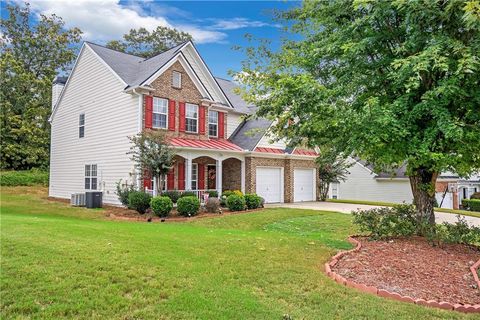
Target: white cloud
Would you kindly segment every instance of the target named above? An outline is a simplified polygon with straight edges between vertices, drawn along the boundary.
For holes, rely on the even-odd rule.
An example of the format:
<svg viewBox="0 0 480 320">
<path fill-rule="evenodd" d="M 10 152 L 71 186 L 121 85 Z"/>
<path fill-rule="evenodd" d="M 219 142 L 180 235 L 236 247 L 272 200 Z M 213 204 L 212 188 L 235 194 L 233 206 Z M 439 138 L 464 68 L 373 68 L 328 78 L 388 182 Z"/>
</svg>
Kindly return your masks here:
<svg viewBox="0 0 480 320">
<path fill-rule="evenodd" d="M 262 21 L 258 21 L 250 20 L 246 18 L 242 18 L 238 17 L 237 18 L 225 19 L 217 19 L 213 20 L 215 25 L 211 26 L 212 29 L 223 30 L 232 30 L 244 28 L 256 27 L 260 27 L 271 26 L 270 24 Z"/>
<path fill-rule="evenodd" d="M 103 42 L 120 38 L 132 28 L 136 29 L 144 26 L 148 30 L 152 30 L 158 26 L 172 27 L 184 31 L 189 32 L 197 43 L 204 43 L 221 42 L 228 36 L 222 32 L 214 30 L 210 30 L 194 25 L 178 25 L 170 23 L 164 16 L 170 8 L 164 5 L 163 10 L 148 10 L 148 3 L 145 4 L 147 10 L 136 3 L 132 2 L 122 5 L 116 0 L 40 0 L 42 1 L 31 1 L 31 7 L 35 12 L 45 14 L 55 14 L 63 18 L 67 27 L 78 27 L 84 32 L 83 38 L 87 40 Z M 146 10 L 156 15 L 146 14 Z M 22 0 L 15 0 L 19 2 Z"/>
</svg>

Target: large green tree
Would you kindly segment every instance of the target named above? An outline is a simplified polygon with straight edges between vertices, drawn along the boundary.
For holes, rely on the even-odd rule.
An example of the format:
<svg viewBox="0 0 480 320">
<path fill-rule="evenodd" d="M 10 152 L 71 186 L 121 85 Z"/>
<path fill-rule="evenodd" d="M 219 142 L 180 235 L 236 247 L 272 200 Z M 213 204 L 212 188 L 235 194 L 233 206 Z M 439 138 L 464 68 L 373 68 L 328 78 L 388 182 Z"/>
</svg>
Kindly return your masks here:
<svg viewBox="0 0 480 320">
<path fill-rule="evenodd" d="M 50 129 L 48 120 L 51 110 L 51 89 L 52 81 L 57 73 L 66 70 L 75 59 L 76 45 L 80 40 L 81 31 L 76 28 L 65 30 L 63 20 L 55 15 L 34 17 L 28 4 L 22 5 L 7 5 L 8 17 L 0 21 L 0 96 L 1 110 L 0 114 L 1 168 L 14 169 L 26 169 L 34 167 L 48 167 L 49 159 Z"/>
<path fill-rule="evenodd" d="M 161 26 L 159 26 L 151 32 L 144 28 L 132 29 L 128 33 L 123 36 L 123 40 L 112 40 L 107 43 L 107 47 L 123 52 L 148 58 L 166 50 L 185 41 L 192 40 L 192 36 L 185 32 L 170 28 Z"/>
<path fill-rule="evenodd" d="M 427 219 L 434 224 L 433 204 L 435 183 L 440 172 L 449 170 L 465 176 L 480 168 L 480 1 L 451 0 L 397 1 L 339 1 L 305 1 L 298 7 L 278 14 L 279 21 L 285 24 L 288 35 L 276 51 L 266 42 L 245 49 L 248 57 L 243 63 L 243 70 L 236 75 L 245 85 L 246 99 L 259 106 L 259 115 L 280 120 L 274 129 L 279 136 L 307 138 L 311 145 L 331 146 L 345 154 L 356 155 L 375 165 L 378 170 L 396 167 L 406 162 L 419 219 Z M 296 125 L 287 125 L 292 118 Z"/>
</svg>

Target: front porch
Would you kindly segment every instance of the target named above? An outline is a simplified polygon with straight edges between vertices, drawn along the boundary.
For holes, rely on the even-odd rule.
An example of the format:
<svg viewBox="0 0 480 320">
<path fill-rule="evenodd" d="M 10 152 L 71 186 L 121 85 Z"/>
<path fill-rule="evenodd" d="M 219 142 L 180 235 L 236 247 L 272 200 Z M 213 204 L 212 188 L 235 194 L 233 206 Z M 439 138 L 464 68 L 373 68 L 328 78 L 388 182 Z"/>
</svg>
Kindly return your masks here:
<svg viewBox="0 0 480 320">
<path fill-rule="evenodd" d="M 173 167 L 167 175 L 161 179 L 161 186 L 164 191 L 174 190 L 182 192 L 187 191 L 194 192 L 199 199 L 203 201 L 203 195 L 208 191 L 216 190 L 220 196 L 224 190 L 240 190 L 245 193 L 245 158 L 240 154 L 223 152 L 193 151 L 188 151 L 180 150 L 175 157 Z M 155 179 L 144 179 L 143 184 L 145 190 L 153 195 L 157 194 L 158 187 Z"/>
</svg>

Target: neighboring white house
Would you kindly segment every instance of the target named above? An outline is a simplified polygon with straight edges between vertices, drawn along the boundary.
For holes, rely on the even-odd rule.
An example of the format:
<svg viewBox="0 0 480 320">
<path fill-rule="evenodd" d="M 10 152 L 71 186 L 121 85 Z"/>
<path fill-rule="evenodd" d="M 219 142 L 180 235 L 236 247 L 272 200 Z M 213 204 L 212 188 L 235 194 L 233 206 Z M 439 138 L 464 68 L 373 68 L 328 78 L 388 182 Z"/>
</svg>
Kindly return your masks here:
<svg viewBox="0 0 480 320">
<path fill-rule="evenodd" d="M 362 160 L 349 158 L 353 162 L 353 166 L 349 168 L 349 174 L 346 181 L 332 184 L 329 193 L 330 198 L 337 199 L 374 201 L 398 203 L 413 203 L 413 197 L 408 176 L 406 176 L 406 167 L 403 166 L 391 173 L 375 173 L 373 167 Z M 480 179 L 476 174 L 469 179 L 462 179 L 451 173 L 444 173 L 437 179 L 436 190 L 436 199 L 438 204 L 445 208 L 454 208 L 458 209 L 462 199 L 469 198 L 471 194 L 480 190 Z"/>
<path fill-rule="evenodd" d="M 255 106 L 249 105 L 234 92 L 236 84 L 213 76 L 192 42 L 186 42 L 148 59 L 116 51 L 92 43 L 84 42 L 69 78 L 56 78 L 52 90 L 50 183 L 49 196 L 69 199 L 72 194 L 95 190 L 102 191 L 104 203 L 119 204 L 115 191 L 117 182 L 121 179 L 151 192 L 154 187 L 151 177 L 137 170 L 127 154 L 131 145 L 128 138 L 145 130 L 163 130 L 177 153 L 174 167 L 164 179 L 166 190 L 194 190 L 200 198 L 205 189 L 215 189 L 219 191 L 238 189 L 263 196 L 267 202 L 316 201 L 318 177 L 314 160 L 317 155 L 314 151 L 288 147 L 282 142 L 273 142 L 265 137 L 272 122 L 264 119 L 249 119 L 250 115 L 255 112 Z"/>
</svg>

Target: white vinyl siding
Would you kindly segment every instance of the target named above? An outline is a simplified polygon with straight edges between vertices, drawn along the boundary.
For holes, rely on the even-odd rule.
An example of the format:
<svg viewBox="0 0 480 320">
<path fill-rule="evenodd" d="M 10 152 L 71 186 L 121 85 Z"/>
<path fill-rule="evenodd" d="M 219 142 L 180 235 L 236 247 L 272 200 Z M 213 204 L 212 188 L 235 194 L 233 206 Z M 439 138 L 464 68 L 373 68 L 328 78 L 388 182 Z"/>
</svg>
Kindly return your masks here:
<svg viewBox="0 0 480 320">
<path fill-rule="evenodd" d="M 275 148 L 284 150 L 287 146 L 284 140 L 275 141 L 268 135 L 264 135 L 257 145 L 257 147 Z"/>
<path fill-rule="evenodd" d="M 115 185 L 121 178 L 125 182 L 132 183 L 131 174 L 135 172 L 133 164 L 127 154 L 131 145 L 128 137 L 138 133 L 138 96 L 122 93 L 125 86 L 85 44 L 63 95 L 59 103 L 51 124 L 51 154 L 49 196 L 69 199 L 72 193 L 85 192 L 85 164 L 97 164 L 97 189 L 103 192 L 103 203 L 119 204 L 118 197 L 115 193 Z M 88 129 L 84 138 L 78 139 L 79 114 L 84 112 L 87 116 Z"/>
<path fill-rule="evenodd" d="M 226 137 L 228 138 L 232 137 L 231 136 L 241 123 L 242 121 L 242 115 L 240 114 L 232 113 L 228 113 L 227 118 Z"/>
<path fill-rule="evenodd" d="M 198 106 L 196 105 L 187 103 L 186 106 L 186 132 L 195 133 L 199 132 L 198 131 Z"/>
<path fill-rule="evenodd" d="M 166 129 L 168 125 L 168 100 L 163 98 L 153 97 L 153 102 L 152 123 L 152 127 L 155 128 L 159 128 Z"/>
<path fill-rule="evenodd" d="M 405 201 L 407 203 L 412 203 L 413 197 L 408 179 L 400 179 L 396 178 L 392 179 L 375 179 L 374 174 L 357 162 L 352 167 L 347 170 L 351 173 L 347 177 L 347 181 L 338 183 L 338 199 L 353 200 L 381 201 L 386 202 L 401 203 Z"/>
</svg>

